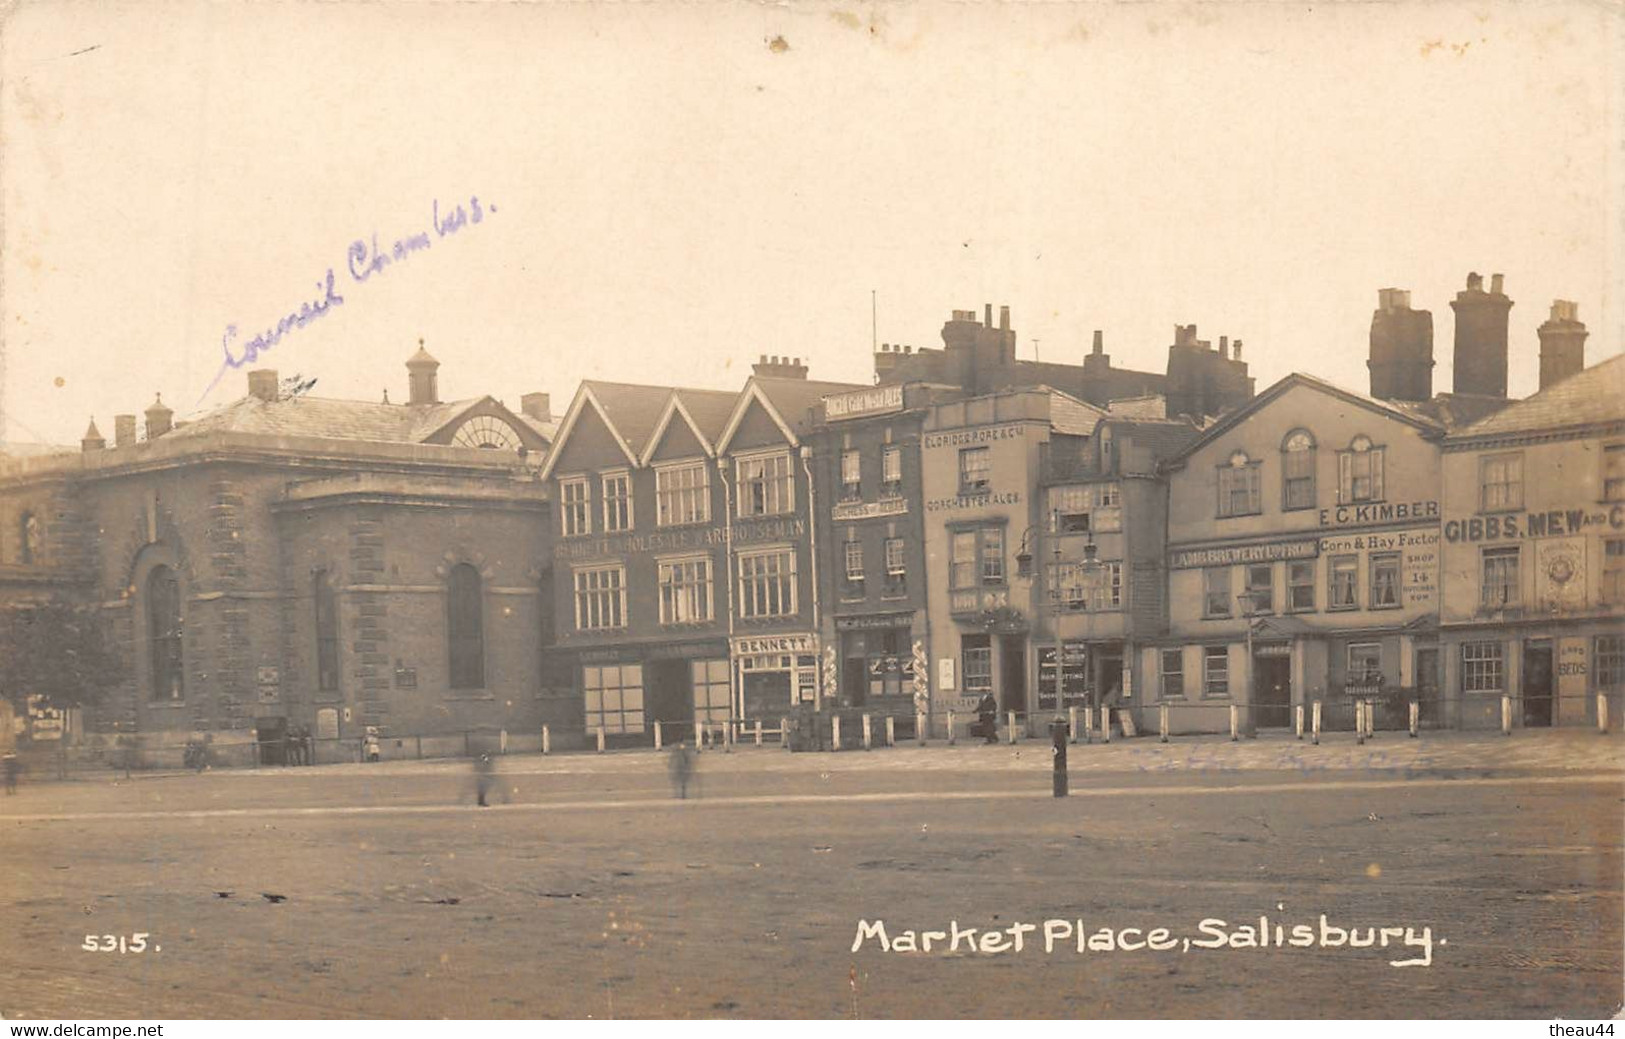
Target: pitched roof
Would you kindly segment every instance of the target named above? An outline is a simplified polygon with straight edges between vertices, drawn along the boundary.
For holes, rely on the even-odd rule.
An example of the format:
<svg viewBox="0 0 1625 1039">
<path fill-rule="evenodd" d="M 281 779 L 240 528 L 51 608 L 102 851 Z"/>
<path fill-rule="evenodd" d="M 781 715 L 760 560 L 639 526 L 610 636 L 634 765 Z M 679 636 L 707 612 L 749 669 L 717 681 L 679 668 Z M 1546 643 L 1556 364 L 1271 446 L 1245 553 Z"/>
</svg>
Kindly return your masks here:
<svg viewBox="0 0 1625 1039">
<path fill-rule="evenodd" d="M 753 376 L 750 382 L 758 386 L 767 397 L 787 425 L 799 436 L 811 428 L 810 410 L 822 401 L 825 395 L 867 388 L 864 384 L 762 376 Z"/>
<path fill-rule="evenodd" d="M 1112 416 L 1121 416 L 1129 418 L 1166 419 L 1166 397 L 1160 393 L 1141 396 L 1113 399 L 1108 402 L 1107 409 Z"/>
<path fill-rule="evenodd" d="M 205 436 L 217 432 L 238 432 L 274 436 L 295 436 L 378 442 L 419 443 L 481 401 L 484 397 L 426 405 L 402 405 L 301 396 L 271 401 L 248 395 L 196 418 L 176 425 L 164 439 Z"/>
<path fill-rule="evenodd" d="M 697 426 L 706 442 L 714 444 L 725 428 L 738 398 L 738 392 L 687 388 L 679 388 L 673 391 Z"/>
<path fill-rule="evenodd" d="M 1625 353 L 1592 366 L 1554 384 L 1521 401 L 1512 403 L 1492 414 L 1454 432 L 1451 439 L 1509 434 L 1620 423 L 1625 422 Z"/>
<path fill-rule="evenodd" d="M 1300 372 L 1294 372 L 1282 378 L 1239 408 L 1227 413 L 1204 429 L 1201 435 L 1167 461 L 1175 466 L 1206 444 L 1227 433 L 1294 387 L 1303 386 L 1377 413 L 1429 433 L 1443 432 L 1444 426 L 1438 420 L 1388 402 L 1339 387 L 1319 377 Z"/>
<path fill-rule="evenodd" d="M 1053 388 L 1050 393 L 1050 423 L 1053 430 L 1061 435 L 1086 436 L 1092 434 L 1100 421 L 1106 416 L 1106 411 Z"/>
<path fill-rule="evenodd" d="M 583 381 L 583 390 L 590 390 L 605 419 L 626 443 L 634 455 L 641 453 L 654 429 L 671 393 L 671 388 L 638 384 L 595 381 Z"/>
</svg>

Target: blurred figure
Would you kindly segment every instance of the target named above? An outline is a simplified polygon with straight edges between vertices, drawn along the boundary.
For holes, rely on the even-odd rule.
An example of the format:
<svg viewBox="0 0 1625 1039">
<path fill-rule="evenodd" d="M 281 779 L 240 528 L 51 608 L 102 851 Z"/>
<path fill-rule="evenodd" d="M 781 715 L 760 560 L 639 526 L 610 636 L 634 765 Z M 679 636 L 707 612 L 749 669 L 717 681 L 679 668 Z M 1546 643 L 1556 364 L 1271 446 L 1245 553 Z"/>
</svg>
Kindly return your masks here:
<svg viewBox="0 0 1625 1039">
<path fill-rule="evenodd" d="M 477 795 L 477 804 L 483 807 L 488 806 L 487 797 L 495 781 L 495 761 L 493 755 L 488 752 L 481 752 L 475 759 L 474 765 Z"/>
<path fill-rule="evenodd" d="M 686 742 L 680 742 L 671 748 L 668 764 L 669 772 L 675 796 L 682 799 L 686 799 L 689 784 L 694 772 L 694 752 Z"/>
<path fill-rule="evenodd" d="M 16 752 L 6 752 L 3 758 L 6 792 L 8 796 L 15 794 L 21 769 L 21 762 Z"/>
<path fill-rule="evenodd" d="M 991 744 L 997 742 L 996 729 L 997 706 L 991 693 L 985 693 L 976 707 L 977 723 L 971 735 L 983 737 L 987 743 Z"/>
</svg>

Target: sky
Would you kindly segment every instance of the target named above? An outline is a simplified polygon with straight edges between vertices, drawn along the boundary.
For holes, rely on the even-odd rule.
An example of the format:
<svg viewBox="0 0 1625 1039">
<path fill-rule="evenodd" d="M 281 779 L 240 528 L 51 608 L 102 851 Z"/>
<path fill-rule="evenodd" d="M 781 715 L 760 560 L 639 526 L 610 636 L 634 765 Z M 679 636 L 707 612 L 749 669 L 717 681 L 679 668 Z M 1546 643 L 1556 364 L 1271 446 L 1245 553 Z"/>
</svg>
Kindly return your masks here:
<svg viewBox="0 0 1625 1039">
<path fill-rule="evenodd" d="M 182 419 L 241 396 L 254 366 L 317 380 L 318 396 L 405 400 L 407 359 L 422 341 L 439 360 L 443 399 L 549 391 L 559 412 L 584 378 L 737 389 L 760 353 L 803 357 L 815 378 L 870 382 L 872 340 L 935 347 L 951 310 L 1010 305 L 1021 356 L 1078 362 L 1099 328 L 1116 365 L 1162 372 L 1175 324 L 1197 324 L 1203 339 L 1241 338 L 1259 388 L 1297 369 L 1365 391 L 1367 334 L 1380 287 L 1402 287 L 1435 316 L 1435 390 L 1451 387 L 1452 298 L 1470 272 L 1503 273 L 1512 300 L 1510 391 L 1535 392 L 1539 326 L 1555 297 L 1578 301 L 1592 363 L 1620 351 L 1625 327 L 1622 9 L 1607 4 L 889 3 L 136 3 L 22 0 L 0 24 L 0 312 L 5 440 L 76 443 L 91 416 L 110 438 L 114 413 L 140 413 L 159 393 Z M 383 252 L 416 235 L 419 247 L 368 273 L 374 235 Z M 304 318 L 251 360 L 249 344 L 303 307 Z"/>
</svg>

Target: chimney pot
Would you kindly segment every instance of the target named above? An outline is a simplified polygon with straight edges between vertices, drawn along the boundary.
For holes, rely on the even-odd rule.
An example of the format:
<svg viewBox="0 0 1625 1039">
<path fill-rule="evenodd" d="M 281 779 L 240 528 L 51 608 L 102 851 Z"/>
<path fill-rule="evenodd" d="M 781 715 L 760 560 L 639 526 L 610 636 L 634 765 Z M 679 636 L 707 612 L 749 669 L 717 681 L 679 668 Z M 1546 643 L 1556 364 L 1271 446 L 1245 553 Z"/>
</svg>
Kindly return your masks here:
<svg viewBox="0 0 1625 1039">
<path fill-rule="evenodd" d="M 1491 294 L 1499 295 L 1503 294 L 1503 275 L 1499 273 L 1494 273 L 1491 278 Z"/>
<path fill-rule="evenodd" d="M 122 447 L 136 443 L 137 417 L 133 414 L 117 414 L 115 418 L 115 447 Z"/>
<path fill-rule="evenodd" d="M 521 413 L 540 422 L 551 422 L 550 394 L 545 392 L 533 392 L 521 395 Z"/>
<path fill-rule="evenodd" d="M 250 396 L 273 403 L 279 399 L 280 388 L 277 371 L 273 369 L 259 369 L 248 372 L 248 391 Z"/>
<path fill-rule="evenodd" d="M 984 303 L 984 326 L 988 328 L 993 328 L 992 303 Z"/>
<path fill-rule="evenodd" d="M 1092 353 L 1099 355 L 1103 353 L 1103 330 L 1094 330 L 1092 340 Z"/>
<path fill-rule="evenodd" d="M 1234 360 L 1239 361 L 1242 359 L 1242 349 L 1243 343 L 1241 339 L 1236 339 L 1232 345 L 1232 355 Z"/>
<path fill-rule="evenodd" d="M 1483 281 L 1482 276 L 1475 272 L 1470 272 L 1467 277 L 1467 284 L 1466 286 L 1469 291 L 1482 291 L 1482 285 Z"/>
<path fill-rule="evenodd" d="M 1007 305 L 1001 305 L 1000 310 L 1000 330 L 1008 330 L 1010 327 L 1010 307 Z"/>
</svg>

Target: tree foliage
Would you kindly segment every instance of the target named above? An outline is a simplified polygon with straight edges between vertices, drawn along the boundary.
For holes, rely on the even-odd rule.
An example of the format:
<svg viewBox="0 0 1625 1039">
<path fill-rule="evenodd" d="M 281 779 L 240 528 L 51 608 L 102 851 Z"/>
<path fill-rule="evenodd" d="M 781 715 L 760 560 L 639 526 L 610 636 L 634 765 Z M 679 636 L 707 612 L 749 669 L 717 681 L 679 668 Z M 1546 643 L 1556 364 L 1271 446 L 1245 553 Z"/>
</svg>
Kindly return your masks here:
<svg viewBox="0 0 1625 1039">
<path fill-rule="evenodd" d="M 42 696 L 44 706 L 59 708 L 94 706 L 127 676 L 124 662 L 111 643 L 107 628 L 97 608 L 54 599 L 41 603 L 14 606 L 0 614 L 0 691 L 20 713 L 27 711 L 29 696 Z"/>
</svg>

